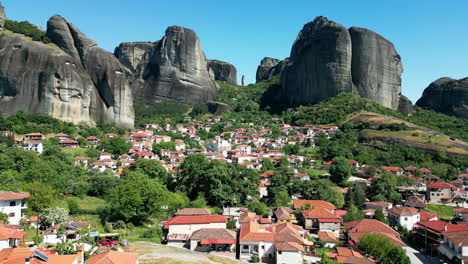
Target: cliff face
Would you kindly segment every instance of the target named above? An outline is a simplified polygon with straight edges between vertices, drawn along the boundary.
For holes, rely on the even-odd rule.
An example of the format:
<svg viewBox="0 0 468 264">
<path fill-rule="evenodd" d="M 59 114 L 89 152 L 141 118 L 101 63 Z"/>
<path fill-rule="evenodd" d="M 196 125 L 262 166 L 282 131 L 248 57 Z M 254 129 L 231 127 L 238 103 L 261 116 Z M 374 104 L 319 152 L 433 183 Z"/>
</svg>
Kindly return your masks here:
<svg viewBox="0 0 468 264">
<path fill-rule="evenodd" d="M 225 82 L 230 84 L 237 85 L 237 70 L 234 65 L 231 64 L 226 62 L 215 60 L 208 60 L 207 64 L 208 70 L 210 77 L 214 80 Z"/>
<path fill-rule="evenodd" d="M 165 35 L 161 40 L 153 44 L 148 44 L 143 45 L 140 43 L 121 44 L 116 50 L 115 54 L 119 60 L 127 66 L 130 70 L 130 84 L 133 89 L 134 98 L 143 102 L 152 102 L 160 100 L 173 100 L 188 103 L 205 103 L 213 99 L 217 94 L 218 90 L 217 86 L 210 77 L 206 57 L 202 50 L 199 40 L 194 31 L 189 29 L 177 26 L 171 26 L 166 30 Z"/>
<path fill-rule="evenodd" d="M 0 90 L 1 94 L 0 111 L 7 114 L 11 114 L 18 110 L 22 109 L 28 112 L 47 114 L 62 120 L 76 123 L 83 121 L 92 123 L 107 122 L 113 122 L 124 127 L 133 128 L 134 116 L 131 90 L 128 85 L 124 72 L 124 68 L 113 55 L 97 47 L 96 43 L 89 39 L 72 24 L 60 16 L 53 16 L 48 22 L 48 36 L 56 46 L 33 41 L 19 34 L 8 34 L 4 33 L 0 35 Z"/>
<path fill-rule="evenodd" d="M 435 111 L 462 118 L 468 119 L 468 78 L 457 80 L 448 77 L 444 77 L 433 82 L 425 89 L 421 98 L 417 101 L 416 105 L 422 107 L 434 110 Z"/>
<path fill-rule="evenodd" d="M 342 92 L 352 92 L 351 65 L 351 40 L 350 35 L 347 29 L 340 25 L 330 21 L 323 17 L 319 17 L 304 26 L 293 45 L 291 52 L 290 61 L 284 69 L 281 76 L 282 90 L 282 94 L 288 101 L 289 105 L 311 104 L 316 103 Z"/>
<path fill-rule="evenodd" d="M 401 76 L 403 69 L 400 57 L 391 42 L 371 30 L 353 27 L 348 30 L 342 26 L 323 17 L 317 17 L 315 20 L 305 25 L 299 34 L 291 50 L 291 57 L 284 61 L 284 66 L 277 60 L 263 60 L 257 71 L 257 81 L 269 79 L 276 72 L 281 71 L 281 96 L 287 100 L 287 104 L 293 106 L 303 104 L 314 104 L 343 92 L 351 92 L 372 100 L 386 107 L 398 110 L 400 102 L 405 105 L 399 108 L 408 110 L 408 101 L 401 97 Z"/>
<path fill-rule="evenodd" d="M 260 64 L 257 69 L 256 76 L 256 82 L 264 81 L 269 80 L 274 76 L 281 74 L 281 73 L 284 69 L 289 61 L 289 58 L 283 59 L 285 60 L 280 60 L 268 57 L 264 57 L 266 58 L 263 58 Z"/>
</svg>

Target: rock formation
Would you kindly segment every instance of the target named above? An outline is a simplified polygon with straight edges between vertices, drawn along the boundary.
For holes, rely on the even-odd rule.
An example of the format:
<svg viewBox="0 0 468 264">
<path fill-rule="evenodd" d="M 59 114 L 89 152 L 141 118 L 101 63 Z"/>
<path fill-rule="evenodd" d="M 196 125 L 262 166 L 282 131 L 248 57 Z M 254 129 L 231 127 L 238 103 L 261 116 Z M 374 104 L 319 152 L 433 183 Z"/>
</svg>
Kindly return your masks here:
<svg viewBox="0 0 468 264">
<path fill-rule="evenodd" d="M 234 111 L 231 106 L 228 105 L 224 103 L 214 101 L 210 101 L 207 103 L 208 111 L 211 113 L 215 115 L 219 115 L 226 112 L 234 112 Z"/>
<path fill-rule="evenodd" d="M 166 29 L 165 35 L 161 40 L 152 44 L 147 42 L 143 43 L 122 43 L 115 49 L 115 55 L 130 71 L 130 84 L 133 90 L 134 99 L 147 103 L 162 100 L 172 100 L 194 104 L 205 103 L 215 98 L 218 91 L 218 87 L 209 76 L 206 57 L 202 50 L 199 39 L 193 30 L 177 26 L 172 26 Z"/>
<path fill-rule="evenodd" d="M 256 76 L 256 82 L 265 81 L 265 80 L 269 80 L 274 76 L 278 75 L 282 72 L 289 61 L 289 57 L 284 60 L 280 60 L 268 57 L 265 57 L 261 62 L 257 69 Z"/>
<path fill-rule="evenodd" d="M 410 99 L 409 100 L 406 96 L 400 95 L 399 99 L 398 108 L 397 110 L 402 113 L 406 115 L 410 115 L 413 112 L 414 108 L 414 107 Z"/>
<path fill-rule="evenodd" d="M 30 40 L 20 34 L 0 34 L 0 89 L 1 93 L 0 106 L 0 111 L 7 114 L 11 114 L 21 109 L 33 113 L 47 114 L 65 121 L 77 123 L 83 121 L 92 123 L 107 122 L 114 122 L 122 127 L 133 128 L 134 116 L 131 90 L 128 85 L 124 72 L 124 68 L 113 55 L 97 47 L 96 43 L 89 39 L 72 24 L 60 16 L 53 16 L 48 22 L 48 36 L 56 46 Z"/>
<path fill-rule="evenodd" d="M 4 30 L 4 26 L 7 19 L 3 5 L 0 2 L 0 31 L 3 31 Z"/>
<path fill-rule="evenodd" d="M 315 20 L 305 25 L 299 34 L 291 50 L 290 62 L 286 66 L 281 74 L 282 94 L 287 101 L 289 105 L 313 104 L 334 96 L 342 92 L 352 92 L 351 63 L 351 38 L 347 29 L 342 26 L 323 17 L 317 17 Z"/>
<path fill-rule="evenodd" d="M 237 70 L 234 65 L 231 64 L 226 62 L 215 60 L 208 60 L 208 61 L 207 65 L 210 76 L 213 80 L 221 81 L 227 83 L 235 85 L 237 85 Z"/>
<path fill-rule="evenodd" d="M 132 73 L 136 73 L 140 78 L 143 73 L 145 69 L 141 66 L 147 65 L 149 62 L 149 55 L 154 47 L 155 43 L 153 42 L 126 42 L 122 43 L 115 49 L 114 54 L 124 66 L 126 66 Z"/>
<path fill-rule="evenodd" d="M 421 98 L 417 101 L 416 105 L 422 107 L 434 110 L 435 111 L 462 118 L 468 119 L 468 78 L 458 80 L 446 77 L 444 77 L 433 82 L 425 89 Z"/>
<path fill-rule="evenodd" d="M 398 109 L 399 99 L 401 92 L 401 74 L 403 70 L 400 57 L 396 51 L 392 43 L 376 33 L 370 30 L 362 28 L 352 27 L 349 30 L 352 43 L 352 65 L 351 69 L 353 82 L 355 90 L 361 97 L 368 98 L 379 104 L 392 109 Z"/>
</svg>

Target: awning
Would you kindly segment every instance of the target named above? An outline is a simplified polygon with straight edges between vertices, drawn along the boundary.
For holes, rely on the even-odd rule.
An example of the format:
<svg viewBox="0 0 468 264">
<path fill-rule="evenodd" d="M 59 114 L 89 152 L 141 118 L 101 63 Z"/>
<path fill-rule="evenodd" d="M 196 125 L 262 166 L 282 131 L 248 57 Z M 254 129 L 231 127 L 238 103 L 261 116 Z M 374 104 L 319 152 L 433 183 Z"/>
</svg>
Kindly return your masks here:
<svg viewBox="0 0 468 264">
<path fill-rule="evenodd" d="M 203 245 L 214 244 L 236 244 L 236 239 L 210 239 L 206 240 L 201 240 L 201 242 L 199 242 Z"/>
<path fill-rule="evenodd" d="M 324 223 L 324 222 L 327 223 L 339 223 L 341 222 L 340 219 L 328 218 L 319 218 L 318 221 Z"/>
</svg>

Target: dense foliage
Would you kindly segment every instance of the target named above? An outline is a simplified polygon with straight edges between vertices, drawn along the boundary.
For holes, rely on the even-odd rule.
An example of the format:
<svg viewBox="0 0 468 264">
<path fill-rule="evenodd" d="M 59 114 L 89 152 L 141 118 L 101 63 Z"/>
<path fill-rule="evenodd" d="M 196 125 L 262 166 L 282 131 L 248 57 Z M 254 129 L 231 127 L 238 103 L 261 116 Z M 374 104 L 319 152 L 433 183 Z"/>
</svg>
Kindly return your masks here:
<svg viewBox="0 0 468 264">
<path fill-rule="evenodd" d="M 377 259 L 381 263 L 407 264 L 411 263 L 409 258 L 403 248 L 396 246 L 392 245 L 389 238 L 379 234 L 366 234 L 361 237 L 359 242 L 358 247 L 367 254 Z"/>
<path fill-rule="evenodd" d="M 23 34 L 24 35 L 32 38 L 32 40 L 36 41 L 40 41 L 47 44 L 51 42 L 49 38 L 47 37 L 45 32 L 40 29 L 39 27 L 32 24 L 27 21 L 17 22 L 18 21 L 7 20 L 5 23 L 5 29 L 9 30 L 15 33 Z"/>
</svg>

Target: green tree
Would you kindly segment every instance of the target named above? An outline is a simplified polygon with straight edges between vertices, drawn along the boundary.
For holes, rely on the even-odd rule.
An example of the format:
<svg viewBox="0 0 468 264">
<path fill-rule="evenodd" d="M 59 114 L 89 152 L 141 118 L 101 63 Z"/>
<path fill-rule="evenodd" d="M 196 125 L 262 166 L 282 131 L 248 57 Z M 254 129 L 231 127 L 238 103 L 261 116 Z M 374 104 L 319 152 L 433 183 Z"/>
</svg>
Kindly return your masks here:
<svg viewBox="0 0 468 264">
<path fill-rule="evenodd" d="M 176 150 L 176 146 L 174 142 L 172 141 L 170 142 L 162 142 L 158 144 L 153 144 L 152 148 L 153 153 L 157 154 L 159 155 L 161 150 L 164 149 L 171 151 L 175 151 Z"/>
<path fill-rule="evenodd" d="M 263 203 L 258 201 L 250 201 L 245 204 L 249 211 L 255 212 L 256 214 L 261 216 L 266 215 L 269 211 L 269 210 L 266 204 Z"/>
<path fill-rule="evenodd" d="M 7 214 L 0 212 L 0 222 L 2 222 L 4 224 L 8 224 L 9 222 L 9 216 Z"/>
<path fill-rule="evenodd" d="M 379 234 L 366 234 L 361 237 L 359 242 L 358 247 L 367 254 L 373 257 L 382 263 L 390 264 L 391 263 L 407 264 L 411 263 L 409 258 L 403 249 L 399 247 L 392 245 L 389 238 L 383 235 Z"/>
<path fill-rule="evenodd" d="M 377 220 L 386 224 L 388 224 L 388 220 L 386 218 L 383 213 L 383 210 L 380 208 L 375 211 L 374 219 L 375 218 Z"/>
<path fill-rule="evenodd" d="M 385 264 L 409 264 L 411 263 L 410 259 L 403 248 L 394 246 L 382 260 L 380 263 Z"/>
<path fill-rule="evenodd" d="M 368 189 L 369 195 L 373 201 L 380 201 L 397 202 L 401 201 L 401 196 L 397 190 L 399 181 L 398 176 L 388 172 L 383 172 L 380 177 L 372 181 L 371 185 Z"/>
<path fill-rule="evenodd" d="M 80 212 L 80 207 L 78 203 L 73 199 L 69 199 L 71 200 L 67 200 L 68 209 L 70 214 L 73 215 L 74 215 Z"/>
<path fill-rule="evenodd" d="M 130 166 L 128 168 L 129 171 L 135 171 L 143 173 L 149 176 L 149 178 L 158 180 L 162 183 L 166 183 L 168 179 L 168 174 L 166 170 L 161 164 L 160 162 L 154 160 L 144 159 L 139 159 L 134 163 Z M 126 169 L 124 172 L 124 177 L 125 175 L 125 171 L 127 171 Z"/>
<path fill-rule="evenodd" d="M 277 193 L 274 198 L 274 206 L 276 207 L 287 206 L 285 207 L 290 206 L 292 199 L 288 192 L 285 190 L 284 190 Z"/>
<path fill-rule="evenodd" d="M 346 194 L 346 201 L 353 201 L 353 202 L 358 208 L 362 208 L 364 205 L 366 201 L 366 185 L 362 183 L 356 182 L 352 183 Z"/>
<path fill-rule="evenodd" d="M 356 206 L 352 205 L 351 205 L 347 212 L 347 214 L 343 215 L 342 220 L 343 218 L 343 222 L 348 222 L 355 221 L 359 220 L 364 219 L 365 213 L 365 212 L 358 209 L 357 208 Z"/>
<path fill-rule="evenodd" d="M 42 212 L 46 208 L 53 202 L 54 198 L 54 189 L 49 185 L 44 184 L 39 182 L 33 182 L 26 185 L 25 190 L 29 192 L 31 196 L 27 200 L 28 208 L 34 212 Z"/>
<path fill-rule="evenodd" d="M 228 221 L 226 225 L 226 228 L 231 230 L 235 230 L 236 228 L 236 220 L 234 219 L 232 219 Z"/>
<path fill-rule="evenodd" d="M 102 149 L 114 155 L 121 155 L 127 153 L 129 149 L 130 149 L 132 145 L 130 142 L 126 142 L 122 137 L 114 137 L 110 138 L 104 138 L 100 140 L 100 145 L 99 143 L 98 149 Z"/>
<path fill-rule="evenodd" d="M 348 159 L 341 157 L 336 157 L 338 158 L 334 158 L 330 167 L 329 172 L 331 176 L 331 180 L 335 183 L 342 186 L 346 185 L 348 179 L 351 175 L 353 171 L 352 167 L 349 163 Z"/>
</svg>

